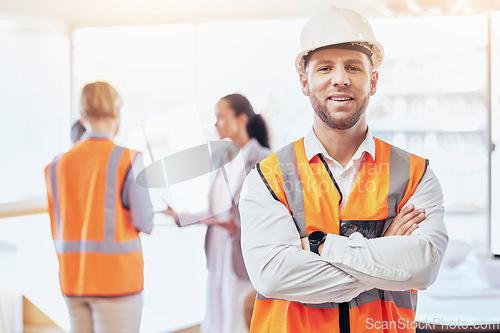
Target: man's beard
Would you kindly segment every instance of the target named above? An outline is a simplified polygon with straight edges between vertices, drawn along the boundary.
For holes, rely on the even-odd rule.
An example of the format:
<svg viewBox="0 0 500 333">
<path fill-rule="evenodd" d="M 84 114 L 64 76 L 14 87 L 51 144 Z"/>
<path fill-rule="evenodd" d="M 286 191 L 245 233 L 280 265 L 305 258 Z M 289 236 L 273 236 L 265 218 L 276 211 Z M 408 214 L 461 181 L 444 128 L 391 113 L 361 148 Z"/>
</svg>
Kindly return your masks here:
<svg viewBox="0 0 500 333">
<path fill-rule="evenodd" d="M 329 127 L 333 129 L 346 130 L 352 128 L 359 120 L 365 111 L 367 107 L 369 100 L 369 96 L 366 96 L 355 112 L 351 114 L 347 117 L 343 117 L 340 119 L 335 119 L 329 112 L 327 108 L 326 103 L 321 104 L 318 98 L 311 94 L 310 93 L 310 98 L 311 104 L 317 116 Z"/>
</svg>

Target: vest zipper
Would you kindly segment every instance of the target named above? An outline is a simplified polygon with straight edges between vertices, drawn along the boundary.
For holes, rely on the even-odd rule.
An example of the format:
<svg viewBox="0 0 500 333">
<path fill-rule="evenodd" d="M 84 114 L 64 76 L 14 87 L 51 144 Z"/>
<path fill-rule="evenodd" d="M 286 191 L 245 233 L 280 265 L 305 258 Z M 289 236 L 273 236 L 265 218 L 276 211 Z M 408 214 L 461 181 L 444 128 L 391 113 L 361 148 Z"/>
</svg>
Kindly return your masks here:
<svg viewBox="0 0 500 333">
<path fill-rule="evenodd" d="M 343 303 L 339 303 L 339 323 L 340 333 L 350 333 L 349 312 L 349 302 L 345 302 Z M 318 154 L 318 156 L 324 165 L 324 166 L 327 171 L 337 190 L 340 195 L 339 207 L 343 198 L 342 193 L 326 161 L 321 153 Z"/>
<path fill-rule="evenodd" d="M 339 303 L 339 323 L 340 333 L 350 333 L 349 311 L 349 302 L 345 302 L 343 303 Z"/>
</svg>

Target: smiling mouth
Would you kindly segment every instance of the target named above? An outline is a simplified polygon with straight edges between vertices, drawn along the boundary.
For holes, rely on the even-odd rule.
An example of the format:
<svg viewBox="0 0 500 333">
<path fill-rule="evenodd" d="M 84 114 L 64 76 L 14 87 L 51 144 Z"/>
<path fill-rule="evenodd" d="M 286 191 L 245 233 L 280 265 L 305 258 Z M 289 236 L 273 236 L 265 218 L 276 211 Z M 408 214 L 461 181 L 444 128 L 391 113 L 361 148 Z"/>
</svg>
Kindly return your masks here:
<svg viewBox="0 0 500 333">
<path fill-rule="evenodd" d="M 354 99 L 351 97 L 329 97 L 328 100 L 339 102 L 350 101 Z"/>
</svg>

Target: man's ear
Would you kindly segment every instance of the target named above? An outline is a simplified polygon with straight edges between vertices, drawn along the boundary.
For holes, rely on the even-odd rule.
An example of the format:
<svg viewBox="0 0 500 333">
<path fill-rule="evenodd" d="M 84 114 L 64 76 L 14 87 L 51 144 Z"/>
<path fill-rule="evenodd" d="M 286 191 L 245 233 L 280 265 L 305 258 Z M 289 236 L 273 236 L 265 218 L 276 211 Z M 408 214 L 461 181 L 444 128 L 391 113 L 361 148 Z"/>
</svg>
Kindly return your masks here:
<svg viewBox="0 0 500 333">
<path fill-rule="evenodd" d="M 377 91 L 378 75 L 379 74 L 377 71 L 373 71 L 371 74 L 370 87 L 370 96 L 373 96 L 376 92 Z"/>
<path fill-rule="evenodd" d="M 300 81 L 302 89 L 302 91 L 305 96 L 309 96 L 310 95 L 309 91 L 309 87 L 307 73 L 304 71 L 303 71 L 299 73 L 300 77 Z"/>
</svg>

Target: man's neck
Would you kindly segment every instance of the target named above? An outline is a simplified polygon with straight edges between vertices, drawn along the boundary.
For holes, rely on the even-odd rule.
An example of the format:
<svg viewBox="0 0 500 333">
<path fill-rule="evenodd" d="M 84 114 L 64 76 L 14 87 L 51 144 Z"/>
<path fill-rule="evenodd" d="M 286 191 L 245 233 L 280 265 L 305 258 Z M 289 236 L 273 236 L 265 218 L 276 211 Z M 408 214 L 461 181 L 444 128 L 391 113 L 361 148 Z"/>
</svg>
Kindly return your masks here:
<svg viewBox="0 0 500 333">
<path fill-rule="evenodd" d="M 360 120 L 356 125 L 349 129 L 345 130 L 341 130 L 333 129 L 324 124 L 321 120 L 316 119 L 313 128 L 316 135 L 330 156 L 345 168 L 359 147 L 365 139 L 368 129 L 365 121 Z"/>
</svg>

